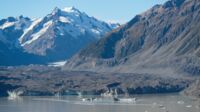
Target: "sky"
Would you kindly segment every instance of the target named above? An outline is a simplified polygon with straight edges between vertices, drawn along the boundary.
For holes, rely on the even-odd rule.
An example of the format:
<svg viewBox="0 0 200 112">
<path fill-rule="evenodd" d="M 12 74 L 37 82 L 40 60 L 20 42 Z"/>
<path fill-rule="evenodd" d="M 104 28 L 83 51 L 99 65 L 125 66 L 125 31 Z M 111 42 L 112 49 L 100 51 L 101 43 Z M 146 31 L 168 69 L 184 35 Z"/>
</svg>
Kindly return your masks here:
<svg viewBox="0 0 200 112">
<path fill-rule="evenodd" d="M 93 16 L 101 20 L 109 22 L 116 22 L 123 23 L 127 22 L 132 19 L 135 15 L 139 14 L 147 10 L 153 6 L 157 4 L 162 4 L 168 0 L 0 0 L 0 19 L 12 16 L 16 17 L 21 15 L 26 16 L 32 18 L 36 18 L 43 17 L 50 13 L 56 7 L 60 8 L 69 7 L 73 6 L 78 9 L 82 12 L 84 12 L 90 16 Z"/>
</svg>

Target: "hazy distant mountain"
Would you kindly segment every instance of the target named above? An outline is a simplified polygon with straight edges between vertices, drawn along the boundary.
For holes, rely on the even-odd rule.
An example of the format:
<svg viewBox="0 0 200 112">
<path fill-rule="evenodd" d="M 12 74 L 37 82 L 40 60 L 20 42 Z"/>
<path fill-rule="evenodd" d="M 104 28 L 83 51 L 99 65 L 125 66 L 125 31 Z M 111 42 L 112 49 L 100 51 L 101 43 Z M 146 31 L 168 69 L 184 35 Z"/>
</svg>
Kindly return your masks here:
<svg viewBox="0 0 200 112">
<path fill-rule="evenodd" d="M 12 55 L 2 49 L 5 47 L 10 50 L 15 49 L 13 52 L 18 51 L 22 53 L 44 58 L 43 59 L 47 62 L 52 61 L 64 60 L 69 58 L 79 50 L 88 44 L 97 40 L 103 36 L 103 35 L 117 27 L 118 27 L 118 24 L 109 24 L 99 20 L 93 17 L 90 17 L 86 14 L 73 7 L 63 9 L 55 8 L 52 13 L 42 18 L 32 20 L 28 18 L 21 16 L 17 18 L 11 17 L 4 19 L 0 20 L 0 41 L 4 47 L 0 49 L 2 54 L 6 55 L 5 57 L 10 56 L 8 57 L 16 57 L 12 53 Z M 5 58 L 4 62 L 15 63 L 10 60 Z M 30 58 L 25 56 L 23 58 L 24 60 Z M 35 61 L 27 63 L 31 64 L 36 62 Z M 19 61 L 21 59 L 14 58 Z"/>
<path fill-rule="evenodd" d="M 200 0 L 171 0 L 162 5 L 157 5 L 145 12 L 141 14 L 136 16 L 129 22 L 120 28 L 108 34 L 103 38 L 99 41 L 89 46 L 82 50 L 67 63 L 65 67 L 69 69 L 100 71 L 108 71 L 129 72 L 150 73 L 167 75 L 182 74 L 187 74 L 200 75 L 200 31 L 199 33 L 200 26 Z"/>
</svg>

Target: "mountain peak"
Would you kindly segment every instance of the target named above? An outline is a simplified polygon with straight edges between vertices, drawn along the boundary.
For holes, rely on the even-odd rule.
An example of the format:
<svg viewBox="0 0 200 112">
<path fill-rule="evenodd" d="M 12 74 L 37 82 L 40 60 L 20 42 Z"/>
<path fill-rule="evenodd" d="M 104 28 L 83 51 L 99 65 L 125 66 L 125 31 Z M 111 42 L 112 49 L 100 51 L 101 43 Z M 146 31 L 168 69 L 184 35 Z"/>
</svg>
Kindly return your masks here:
<svg viewBox="0 0 200 112">
<path fill-rule="evenodd" d="M 26 17 L 22 15 L 19 16 L 15 18 L 18 20 L 25 20 L 29 21 L 32 20 L 28 17 Z"/>
<path fill-rule="evenodd" d="M 55 7 L 50 15 L 54 15 L 52 16 L 57 15 L 64 15 L 68 14 L 66 15 L 70 14 L 74 15 L 73 14 L 77 15 L 78 13 L 78 15 L 82 13 L 77 9 L 74 7 L 66 7 L 62 9 L 61 9 L 57 7 Z"/>
<path fill-rule="evenodd" d="M 164 8 L 175 7 L 179 7 L 187 0 L 169 0 L 171 1 L 167 1 L 164 5 Z"/>
<path fill-rule="evenodd" d="M 52 15 L 55 15 L 61 11 L 62 10 L 57 7 L 55 7 L 52 12 Z"/>
<path fill-rule="evenodd" d="M 63 9 L 62 10 L 62 11 L 71 13 L 72 12 L 80 12 L 78 9 L 73 6 L 71 7 L 66 7 Z"/>
</svg>

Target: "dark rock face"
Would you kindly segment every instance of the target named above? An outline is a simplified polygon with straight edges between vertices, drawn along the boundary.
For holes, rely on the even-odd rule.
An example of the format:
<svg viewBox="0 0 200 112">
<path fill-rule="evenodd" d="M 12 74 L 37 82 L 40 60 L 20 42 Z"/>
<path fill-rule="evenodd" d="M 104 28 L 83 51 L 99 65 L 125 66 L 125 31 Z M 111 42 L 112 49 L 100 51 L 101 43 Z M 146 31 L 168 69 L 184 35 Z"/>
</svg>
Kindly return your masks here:
<svg viewBox="0 0 200 112">
<path fill-rule="evenodd" d="M 23 52 L 24 51 L 17 48 L 10 48 L 6 45 L 4 43 L 0 42 L 0 66 L 9 66 L 24 65 L 32 63 L 33 64 L 41 64 L 46 62 L 44 58 L 40 56 L 35 55 Z"/>
<path fill-rule="evenodd" d="M 200 80 L 198 80 L 192 84 L 186 89 L 183 91 L 183 94 L 190 96 L 191 96 L 195 97 L 200 98 Z"/>
<path fill-rule="evenodd" d="M 20 87 L 18 86 L 13 86 L 9 84 L 5 84 L 0 82 L 0 88 L 1 86 L 0 91 L 0 97 L 4 96 L 8 96 L 7 91 L 12 90 L 14 90 Z"/>
<path fill-rule="evenodd" d="M 163 5 L 165 8 L 177 7 L 179 7 L 187 0 L 172 0 L 167 2 Z"/>
<path fill-rule="evenodd" d="M 82 50 L 75 56 L 66 64 L 66 69 L 97 70 L 106 71 L 105 67 L 112 67 L 114 71 L 127 72 L 134 72 L 141 69 L 155 71 L 159 68 L 160 69 L 164 69 L 159 73 L 164 74 L 174 71 L 172 74 L 190 74 L 197 75 L 199 72 L 200 58 L 200 35 L 199 31 L 200 25 L 199 23 L 200 19 L 200 4 L 199 0 L 171 0 L 162 5 L 157 5 L 142 14 L 138 15 L 125 25 L 112 32 L 108 34 L 103 38 L 99 41 L 89 46 Z M 167 68 L 171 70 L 168 72 L 162 72 Z"/>
<path fill-rule="evenodd" d="M 162 86 L 163 85 L 159 86 L 161 85 L 154 87 L 148 86 L 144 87 L 140 88 L 142 87 L 133 88 L 129 88 L 127 89 L 129 94 L 148 94 L 163 93 L 174 93 L 178 92 L 177 93 L 185 89 L 185 87 L 182 87 L 178 85 L 172 86 L 174 85 L 170 86 L 172 85 L 168 86 L 170 87 Z"/>
</svg>

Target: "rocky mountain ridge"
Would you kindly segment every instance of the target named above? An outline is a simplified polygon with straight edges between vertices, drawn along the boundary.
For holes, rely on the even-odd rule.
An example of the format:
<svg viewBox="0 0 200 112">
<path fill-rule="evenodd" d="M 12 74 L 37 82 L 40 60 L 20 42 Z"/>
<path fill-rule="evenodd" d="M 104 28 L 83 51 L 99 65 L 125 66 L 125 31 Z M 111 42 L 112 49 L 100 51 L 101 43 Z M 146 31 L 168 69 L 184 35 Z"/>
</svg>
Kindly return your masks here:
<svg viewBox="0 0 200 112">
<path fill-rule="evenodd" d="M 162 5 L 157 5 L 145 12 L 134 17 L 130 22 L 108 34 L 97 42 L 89 46 L 82 50 L 67 63 L 64 69 L 81 70 L 101 71 L 106 72 L 116 72 L 141 73 L 149 73 L 163 75 L 167 75 L 176 76 L 181 74 L 184 75 L 200 75 L 200 35 L 199 31 L 200 23 L 199 25 L 200 17 L 200 4 L 199 0 L 171 0 Z"/>
</svg>

